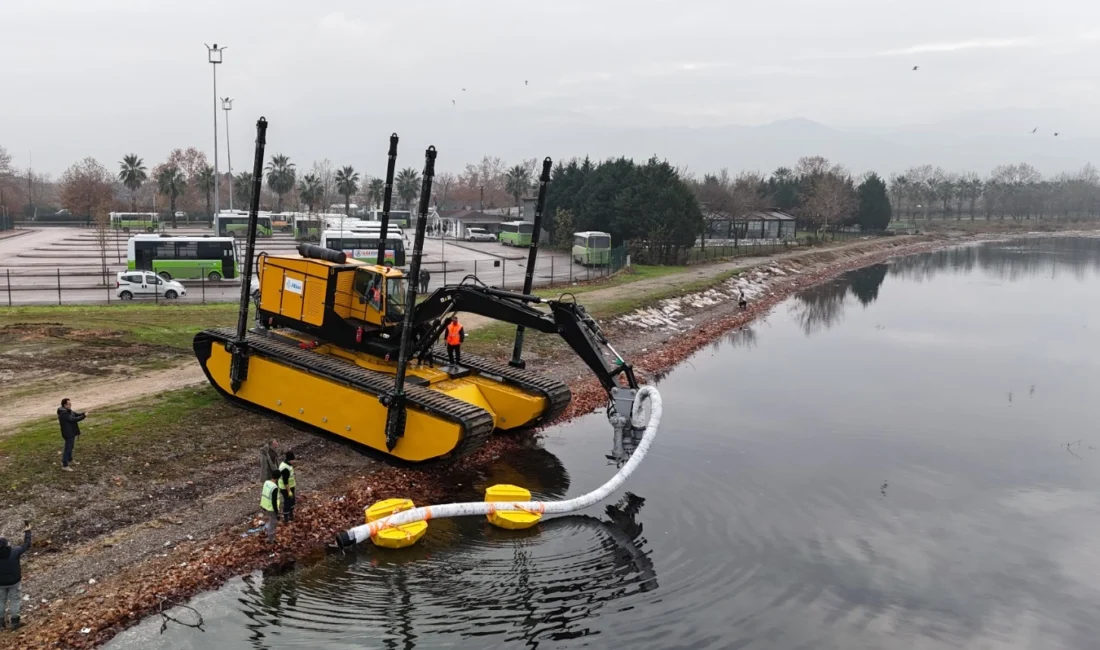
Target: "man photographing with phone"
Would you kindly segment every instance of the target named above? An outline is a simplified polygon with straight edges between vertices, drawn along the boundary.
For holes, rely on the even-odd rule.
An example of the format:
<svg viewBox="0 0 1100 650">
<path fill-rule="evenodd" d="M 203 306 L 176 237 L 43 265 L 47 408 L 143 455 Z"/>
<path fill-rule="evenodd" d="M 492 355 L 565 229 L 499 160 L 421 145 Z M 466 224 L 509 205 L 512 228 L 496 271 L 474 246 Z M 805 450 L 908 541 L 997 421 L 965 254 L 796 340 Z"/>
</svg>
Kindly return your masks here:
<svg viewBox="0 0 1100 650">
<path fill-rule="evenodd" d="M 80 435 L 79 422 L 86 418 L 86 413 L 78 413 L 73 411 L 71 407 L 71 401 L 68 397 L 61 401 L 61 406 L 56 410 L 64 443 L 64 448 L 62 458 L 62 471 L 72 472 L 73 470 L 70 466 L 73 460 L 72 456 L 76 438 Z"/>
<path fill-rule="evenodd" d="M 24 520 L 24 540 L 21 546 L 13 547 L 9 545 L 7 539 L 0 537 L 0 628 L 4 628 L 5 609 L 10 616 L 10 629 L 14 630 L 20 628 L 21 586 L 21 556 L 30 548 L 32 539 L 30 521 Z"/>
</svg>

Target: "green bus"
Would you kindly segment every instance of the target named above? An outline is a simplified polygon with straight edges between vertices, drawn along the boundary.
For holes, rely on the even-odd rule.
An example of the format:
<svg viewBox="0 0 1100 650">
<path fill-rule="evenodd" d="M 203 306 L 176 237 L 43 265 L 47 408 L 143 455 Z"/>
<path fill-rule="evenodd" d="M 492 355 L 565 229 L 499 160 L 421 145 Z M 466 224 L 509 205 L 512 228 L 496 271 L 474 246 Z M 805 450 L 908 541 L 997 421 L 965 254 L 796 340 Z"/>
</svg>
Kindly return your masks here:
<svg viewBox="0 0 1100 650">
<path fill-rule="evenodd" d="M 610 233 L 595 231 L 574 232 L 574 244 L 572 248 L 572 254 L 574 261 L 586 266 L 605 266 L 610 262 L 611 248 L 611 238 Z"/>
<path fill-rule="evenodd" d="M 140 270 L 153 271 L 165 279 L 199 279 L 204 277 L 213 281 L 237 277 L 237 264 L 233 237 L 173 237 L 153 235 L 139 235 L 128 239 L 128 270 Z"/>
<path fill-rule="evenodd" d="M 249 219 L 248 215 L 228 214 L 220 213 L 214 216 L 214 232 L 219 237 L 246 237 Z M 271 237 L 273 230 L 271 217 L 266 215 L 258 215 L 256 233 L 260 237 Z"/>
<path fill-rule="evenodd" d="M 533 229 L 533 224 L 525 221 L 515 221 L 502 223 L 499 235 L 499 240 L 502 245 L 510 246 L 529 247 L 531 244 Z"/>
<path fill-rule="evenodd" d="M 121 213 L 113 212 L 109 215 L 111 228 L 125 232 L 136 231 L 141 231 L 152 233 L 156 231 L 159 223 L 158 216 L 154 213 Z"/>
</svg>

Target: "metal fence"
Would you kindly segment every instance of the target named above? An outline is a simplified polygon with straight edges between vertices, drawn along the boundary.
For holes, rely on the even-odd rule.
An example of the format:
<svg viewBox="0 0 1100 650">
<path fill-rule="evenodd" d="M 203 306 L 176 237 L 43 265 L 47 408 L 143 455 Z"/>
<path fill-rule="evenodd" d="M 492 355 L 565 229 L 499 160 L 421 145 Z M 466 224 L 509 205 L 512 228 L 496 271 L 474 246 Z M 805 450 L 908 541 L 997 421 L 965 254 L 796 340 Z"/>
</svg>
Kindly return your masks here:
<svg viewBox="0 0 1100 650">
<path fill-rule="evenodd" d="M 768 256 L 792 250 L 834 242 L 840 242 L 881 235 L 883 233 L 869 233 L 838 231 L 830 231 L 822 233 L 802 233 L 797 238 L 781 239 L 707 240 L 705 246 L 696 245 L 690 249 L 682 249 L 676 253 L 675 260 L 667 263 L 686 264 L 754 256 Z"/>
<path fill-rule="evenodd" d="M 10 230 L 14 229 L 14 216 L 8 215 L 0 214 L 0 231 Z"/>
<path fill-rule="evenodd" d="M 41 305 L 112 304 L 123 301 L 119 298 L 116 276 L 119 268 L 112 258 L 124 263 L 125 256 L 110 250 L 108 271 L 74 268 L 41 268 L 37 267 L 9 268 L 0 273 L 0 306 Z M 455 263 L 434 262 L 424 265 L 430 274 L 429 291 L 447 284 L 459 283 L 471 275 L 488 286 L 517 291 L 523 288 L 526 272 L 526 260 L 487 259 Z M 605 265 L 582 266 L 576 263 L 571 255 L 559 252 L 540 252 L 533 280 L 535 289 L 549 289 L 608 278 L 619 272 L 627 265 L 628 258 L 625 247 L 612 250 Z M 180 302 L 195 303 L 236 302 L 240 296 L 240 280 L 210 281 L 205 270 L 199 279 L 181 281 L 187 292 L 186 296 L 173 300 L 164 298 L 163 287 L 154 284 L 154 291 L 147 295 L 135 295 L 133 302 Z"/>
</svg>

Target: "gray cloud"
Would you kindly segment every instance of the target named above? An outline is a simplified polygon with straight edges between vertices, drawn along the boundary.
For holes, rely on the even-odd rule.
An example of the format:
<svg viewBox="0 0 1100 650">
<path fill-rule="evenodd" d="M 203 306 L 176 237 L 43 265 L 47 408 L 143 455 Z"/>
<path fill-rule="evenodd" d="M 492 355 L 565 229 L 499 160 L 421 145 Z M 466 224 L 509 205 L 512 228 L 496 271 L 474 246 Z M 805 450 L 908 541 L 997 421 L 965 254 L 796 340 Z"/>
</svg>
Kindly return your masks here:
<svg viewBox="0 0 1100 650">
<path fill-rule="evenodd" d="M 57 174 L 77 159 L 90 154 L 111 165 L 130 150 L 158 162 L 174 147 L 212 148 L 213 96 L 203 42 L 229 46 L 218 74 L 219 95 L 235 97 L 232 123 L 234 162 L 248 160 L 254 120 L 264 114 L 271 122 L 270 147 L 304 164 L 323 157 L 377 174 L 383 166 L 386 136 L 396 130 L 403 136 L 403 162 L 431 142 L 440 147 L 440 168 L 453 169 L 488 152 L 508 157 L 643 152 L 685 156 L 653 135 L 660 129 L 762 124 L 799 116 L 852 131 L 936 124 L 983 111 L 1024 111 L 1046 123 L 1074 123 L 1064 137 L 1084 136 L 1100 101 L 1092 64 L 1100 50 L 1100 3 L 1078 0 L 1033 3 L 1028 0 L 929 0 L 923 3 L 877 0 L 779 0 L 749 5 L 718 0 L 560 0 L 549 4 L 496 0 L 302 3 L 290 0 L 159 0 L 5 0 L 5 49 L 16 63 L 8 66 L 0 109 L 0 141 L 24 167 L 33 151 L 36 167 Z M 563 138 L 546 123 L 579 133 L 587 127 L 607 129 L 605 136 L 580 150 L 558 151 Z M 718 155 L 681 161 L 695 167 L 723 162 Z M 620 127 L 643 128 L 642 134 L 617 135 Z M 730 157 L 728 166 L 762 166 Z"/>
</svg>

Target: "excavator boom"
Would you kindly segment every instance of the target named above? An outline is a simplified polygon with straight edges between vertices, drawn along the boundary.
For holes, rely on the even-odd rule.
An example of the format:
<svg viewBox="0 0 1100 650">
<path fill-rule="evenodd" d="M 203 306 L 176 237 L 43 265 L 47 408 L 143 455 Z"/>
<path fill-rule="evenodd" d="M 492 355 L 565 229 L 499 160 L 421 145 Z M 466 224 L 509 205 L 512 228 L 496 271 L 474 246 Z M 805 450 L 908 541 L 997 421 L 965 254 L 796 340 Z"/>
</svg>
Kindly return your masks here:
<svg viewBox="0 0 1100 650">
<path fill-rule="evenodd" d="M 637 389 L 638 385 L 631 366 L 624 361 L 610 345 L 598 325 L 581 305 L 569 299 L 549 300 L 532 295 L 491 288 L 470 277 L 459 284 L 442 287 L 431 294 L 415 308 L 413 315 L 415 356 L 423 356 L 435 344 L 444 329 L 449 315 L 456 312 L 472 313 L 549 334 L 559 334 L 594 373 L 606 391 L 622 387 L 618 375 L 625 375 L 628 388 Z M 614 357 L 610 363 L 604 353 L 605 347 Z M 533 305 L 547 305 L 549 312 L 539 309 Z"/>
</svg>

